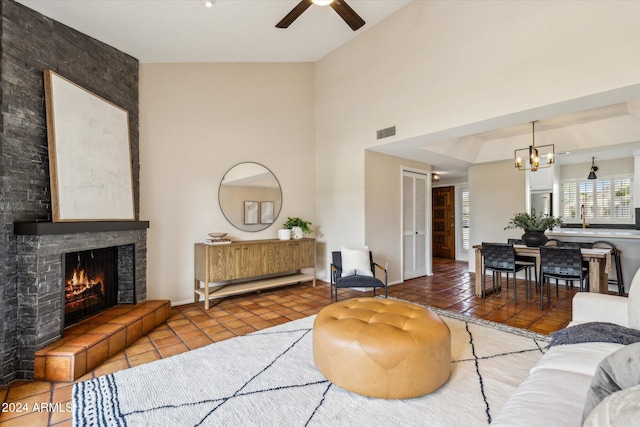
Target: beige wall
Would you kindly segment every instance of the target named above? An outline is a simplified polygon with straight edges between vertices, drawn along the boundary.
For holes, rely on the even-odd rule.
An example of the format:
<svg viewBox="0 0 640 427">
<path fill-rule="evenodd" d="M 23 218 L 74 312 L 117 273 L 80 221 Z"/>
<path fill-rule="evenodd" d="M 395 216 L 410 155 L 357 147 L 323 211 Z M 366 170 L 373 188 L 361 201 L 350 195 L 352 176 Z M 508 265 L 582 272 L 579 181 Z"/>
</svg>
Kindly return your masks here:
<svg viewBox="0 0 640 427">
<path fill-rule="evenodd" d="M 514 213 L 525 211 L 526 189 L 526 182 L 524 173 L 514 168 L 512 161 L 503 162 L 476 166 L 469 168 L 470 228 L 470 245 L 474 246 L 486 242 L 502 242 L 506 243 L 508 238 L 520 238 L 523 233 L 521 230 L 503 230 Z M 469 254 L 469 268 L 472 272 L 475 267 L 475 259 L 472 249 Z"/>
<path fill-rule="evenodd" d="M 595 165 L 599 168 L 596 174 L 598 177 L 613 176 L 623 174 L 634 174 L 634 158 L 632 157 L 609 160 L 595 160 Z M 560 179 L 586 179 L 590 171 L 591 166 L 591 162 L 586 163 L 563 165 L 560 168 Z M 639 206 L 636 202 L 636 206 Z"/>
<path fill-rule="evenodd" d="M 546 106 L 640 83 L 640 2 L 592 2 L 574 1 L 552 2 L 526 1 L 511 2 L 489 1 L 478 2 L 414 1 L 316 63 L 316 191 L 317 219 L 323 230 L 320 238 L 328 249 L 344 243 L 362 245 L 365 241 L 365 150 L 382 144 L 439 132 L 532 109 L 554 116 L 554 111 L 543 110 Z M 397 136 L 376 142 L 376 130 L 396 124 Z M 518 196 L 511 198 L 506 215 L 513 213 L 516 199 L 521 203 L 518 210 L 525 210 L 524 183 Z M 492 217 L 489 225 L 498 224 L 502 231 L 503 218 Z M 471 199 L 482 204 L 481 192 Z M 502 186 L 482 191 L 503 192 Z M 483 210 L 472 203 L 471 211 Z M 399 245 L 388 249 L 400 253 Z M 524 179 L 521 173 L 515 180 Z"/>
<path fill-rule="evenodd" d="M 148 236 L 148 298 L 170 298 L 173 303 L 193 301 L 193 244 L 204 240 L 210 231 L 226 231 L 232 239 L 276 238 L 278 229 L 288 216 L 298 216 L 315 223 L 314 100 L 314 65 L 302 64 L 140 64 L 141 219 L 150 220 Z M 218 205 L 218 186 L 226 171 L 236 164 L 248 161 L 263 164 L 275 174 L 282 186 L 283 200 L 282 211 L 272 226 L 262 232 L 250 233 L 237 230 L 226 221 Z"/>
<path fill-rule="evenodd" d="M 416 171 L 423 171 L 428 173 L 431 169 L 430 165 L 418 162 L 382 154 L 368 150 L 365 153 L 365 242 L 373 252 L 375 256 L 375 261 L 383 266 L 388 263 L 388 277 L 389 283 L 400 282 L 403 276 L 403 263 L 401 250 L 402 246 L 402 172 L 403 168 Z"/>
</svg>

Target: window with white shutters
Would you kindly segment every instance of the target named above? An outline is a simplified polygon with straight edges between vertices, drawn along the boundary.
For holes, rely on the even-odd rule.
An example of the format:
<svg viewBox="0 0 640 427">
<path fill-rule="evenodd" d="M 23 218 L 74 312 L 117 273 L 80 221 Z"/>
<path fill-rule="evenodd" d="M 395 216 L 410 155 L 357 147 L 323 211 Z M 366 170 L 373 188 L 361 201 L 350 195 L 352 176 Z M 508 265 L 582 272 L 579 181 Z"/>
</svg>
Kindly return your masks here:
<svg viewBox="0 0 640 427">
<path fill-rule="evenodd" d="M 462 246 L 464 250 L 469 250 L 470 246 L 469 225 L 469 215 L 470 211 L 469 206 L 469 190 L 464 188 L 461 192 L 461 212 L 462 216 L 461 220 L 462 228 Z"/>
<path fill-rule="evenodd" d="M 613 177 L 601 177 L 595 180 L 563 180 L 561 190 L 561 209 L 563 220 L 567 223 L 581 223 L 583 214 L 587 223 L 615 224 L 634 223 L 632 204 L 633 181 L 631 176 L 615 176 Z"/>
</svg>

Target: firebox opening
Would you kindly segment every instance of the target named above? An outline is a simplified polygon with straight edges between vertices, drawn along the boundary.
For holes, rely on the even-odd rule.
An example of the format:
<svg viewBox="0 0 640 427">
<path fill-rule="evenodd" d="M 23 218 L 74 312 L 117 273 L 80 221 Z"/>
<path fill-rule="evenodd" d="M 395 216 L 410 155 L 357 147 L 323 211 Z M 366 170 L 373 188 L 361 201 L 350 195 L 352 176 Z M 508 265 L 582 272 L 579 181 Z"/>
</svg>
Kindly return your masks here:
<svg viewBox="0 0 640 427">
<path fill-rule="evenodd" d="M 117 304 L 118 290 L 117 247 L 111 247 L 64 254 L 64 327 L 69 326 Z"/>
</svg>

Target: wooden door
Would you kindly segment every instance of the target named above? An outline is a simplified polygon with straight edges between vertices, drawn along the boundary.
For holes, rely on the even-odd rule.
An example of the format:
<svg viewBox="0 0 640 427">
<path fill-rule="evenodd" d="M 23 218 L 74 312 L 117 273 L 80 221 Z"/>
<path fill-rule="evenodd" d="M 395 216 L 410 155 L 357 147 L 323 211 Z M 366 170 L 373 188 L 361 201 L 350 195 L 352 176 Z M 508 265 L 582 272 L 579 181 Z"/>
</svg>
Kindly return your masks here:
<svg viewBox="0 0 640 427">
<path fill-rule="evenodd" d="M 278 241 L 270 244 L 269 253 L 269 273 L 274 274 L 294 270 L 294 265 L 293 263 L 291 249 L 289 245 L 289 241 Z"/>
<path fill-rule="evenodd" d="M 315 266 L 315 241 L 312 239 L 303 239 L 297 240 L 293 239 L 288 241 L 272 242 L 269 246 L 269 273 L 280 273 L 288 271 L 300 270 L 304 268 L 311 268 Z"/>
<path fill-rule="evenodd" d="M 440 187 L 432 189 L 432 210 L 433 256 L 442 258 L 455 259 L 455 193 L 453 185 L 446 187 Z"/>
<path fill-rule="evenodd" d="M 295 270 L 300 270 L 300 269 L 313 267 L 315 264 L 315 252 L 314 241 L 306 239 L 297 240 L 293 246 L 294 254 L 293 253 L 294 266 Z"/>
<path fill-rule="evenodd" d="M 239 279 L 252 277 L 266 274 L 269 272 L 267 267 L 268 249 L 268 245 L 259 243 L 251 243 L 247 244 L 232 244 L 230 250 L 230 255 L 231 259 L 229 264 L 231 268 L 231 279 Z"/>
<path fill-rule="evenodd" d="M 251 267 L 246 263 L 248 250 L 248 245 L 234 244 L 230 249 L 230 258 L 229 266 L 231 270 L 231 279 L 237 279 L 246 278 L 251 276 L 251 272 L 247 269 Z"/>
<path fill-rule="evenodd" d="M 206 250 L 208 254 L 209 282 L 214 282 L 226 280 L 230 277 L 233 277 L 235 273 L 235 267 L 233 263 L 232 249 L 231 245 L 213 245 L 209 246 L 203 246 Z M 206 267 L 204 263 L 198 268 L 203 271 Z M 200 274 L 201 280 L 204 280 L 205 274 Z"/>
</svg>

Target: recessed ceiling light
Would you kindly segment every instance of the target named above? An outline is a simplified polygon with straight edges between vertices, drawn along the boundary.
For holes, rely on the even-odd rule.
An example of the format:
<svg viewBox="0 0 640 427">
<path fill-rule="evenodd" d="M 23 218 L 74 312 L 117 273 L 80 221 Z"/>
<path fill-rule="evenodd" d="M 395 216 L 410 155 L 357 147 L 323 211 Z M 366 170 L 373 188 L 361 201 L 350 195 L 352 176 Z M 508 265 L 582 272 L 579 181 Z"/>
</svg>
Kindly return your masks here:
<svg viewBox="0 0 640 427">
<path fill-rule="evenodd" d="M 216 0 L 206 0 L 203 2 L 205 7 L 210 8 L 214 5 L 215 1 Z"/>
</svg>

